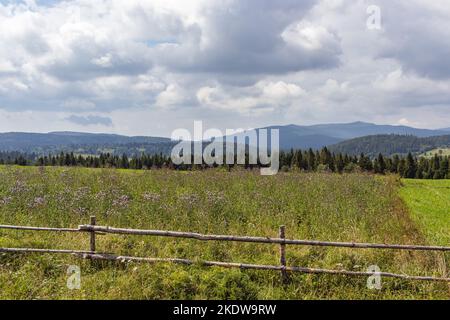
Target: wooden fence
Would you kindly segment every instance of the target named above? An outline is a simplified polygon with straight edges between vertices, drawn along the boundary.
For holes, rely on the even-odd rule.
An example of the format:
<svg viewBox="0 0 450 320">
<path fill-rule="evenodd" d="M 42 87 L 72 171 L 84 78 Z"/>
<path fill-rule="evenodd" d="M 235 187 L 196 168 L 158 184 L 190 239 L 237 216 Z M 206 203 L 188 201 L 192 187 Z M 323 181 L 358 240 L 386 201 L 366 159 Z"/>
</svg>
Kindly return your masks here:
<svg viewBox="0 0 450 320">
<path fill-rule="evenodd" d="M 292 266 L 286 266 L 286 246 L 291 245 L 352 248 L 359 249 L 389 249 L 415 251 L 433 251 L 450 252 L 450 247 L 442 246 L 409 245 L 397 244 L 364 243 L 348 242 L 336 242 L 309 240 L 287 239 L 285 235 L 285 226 L 279 226 L 279 238 L 244 236 L 206 234 L 161 230 L 127 229 L 96 225 L 96 216 L 91 216 L 89 225 L 81 225 L 77 228 L 57 228 L 9 225 L 0 225 L 0 229 L 53 232 L 84 232 L 90 235 L 90 246 L 88 251 L 63 249 L 8 248 L 0 248 L 0 252 L 9 253 L 50 253 L 71 254 L 86 259 L 125 262 L 142 262 L 151 263 L 166 262 L 190 265 L 195 264 L 232 268 L 280 271 L 283 283 L 288 281 L 288 272 L 296 272 L 318 274 L 330 274 L 368 277 L 375 273 L 356 271 L 322 269 Z M 187 259 L 169 258 L 156 258 L 114 255 L 110 253 L 101 253 L 96 250 L 96 234 L 108 234 L 115 234 L 168 237 L 191 239 L 202 241 L 226 241 L 269 244 L 279 244 L 279 265 L 267 265 L 212 261 L 195 261 Z M 376 275 L 384 277 L 397 278 L 411 280 L 436 281 L 450 282 L 449 277 L 417 276 L 384 272 L 380 272 Z"/>
</svg>

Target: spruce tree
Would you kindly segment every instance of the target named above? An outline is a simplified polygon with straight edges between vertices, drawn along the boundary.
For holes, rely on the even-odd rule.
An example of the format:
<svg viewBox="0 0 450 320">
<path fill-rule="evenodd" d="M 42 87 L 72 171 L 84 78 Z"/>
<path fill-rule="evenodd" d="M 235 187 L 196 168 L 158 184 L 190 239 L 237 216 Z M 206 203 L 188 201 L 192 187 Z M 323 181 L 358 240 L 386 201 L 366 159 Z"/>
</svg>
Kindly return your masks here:
<svg viewBox="0 0 450 320">
<path fill-rule="evenodd" d="M 408 153 L 406 160 L 405 177 L 408 178 L 415 178 L 417 169 L 416 161 L 415 160 L 411 153 Z"/>
<path fill-rule="evenodd" d="M 386 164 L 383 156 L 380 152 L 379 155 L 378 154 L 377 160 L 379 168 L 379 173 L 384 174 L 386 170 Z"/>
</svg>

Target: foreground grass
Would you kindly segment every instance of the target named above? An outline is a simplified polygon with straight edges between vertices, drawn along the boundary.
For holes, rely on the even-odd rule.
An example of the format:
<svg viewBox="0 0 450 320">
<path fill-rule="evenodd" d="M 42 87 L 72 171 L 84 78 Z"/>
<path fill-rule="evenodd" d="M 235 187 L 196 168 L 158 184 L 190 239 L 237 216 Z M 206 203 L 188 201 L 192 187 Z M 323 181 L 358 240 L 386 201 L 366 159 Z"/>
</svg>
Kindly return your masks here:
<svg viewBox="0 0 450 320">
<path fill-rule="evenodd" d="M 76 168 L 36 168 L 0 167 L 0 224 L 9 224 L 72 227 L 87 223 L 90 215 L 97 215 L 97 224 L 121 227 L 163 229 L 209 233 L 264 236 L 277 236 L 278 225 L 286 225 L 287 238 L 397 243 L 428 243 L 397 196 L 399 181 L 394 177 L 378 177 L 360 174 L 349 175 L 285 173 L 270 177 L 261 176 L 256 172 L 241 171 L 229 172 L 214 170 L 201 172 L 149 171 L 130 171 Z M 69 256 L 4 254 L 0 258 L 0 298 L 29 299 L 49 298 L 104 299 L 270 299 L 359 298 L 380 299 L 446 299 L 450 296 L 446 284 L 384 279 L 381 291 L 366 288 L 366 279 L 336 276 L 294 274 L 289 285 L 281 286 L 279 273 L 266 271 L 249 271 L 165 264 L 149 265 L 140 264 L 92 263 Z M 96 237 L 98 250 L 120 254 L 155 257 L 171 257 L 268 264 L 277 264 L 278 246 L 272 245 L 214 242 L 163 238 L 105 235 Z M 441 276 L 442 259 L 434 253 L 287 246 L 288 265 L 354 270 L 366 270 L 368 266 L 376 264 L 384 271 Z M 89 246 L 87 234 L 58 234 L 0 230 L 0 247 L 70 248 L 86 250 Z M 82 273 L 82 290 L 69 290 L 66 286 L 68 265 L 79 265 Z"/>
</svg>

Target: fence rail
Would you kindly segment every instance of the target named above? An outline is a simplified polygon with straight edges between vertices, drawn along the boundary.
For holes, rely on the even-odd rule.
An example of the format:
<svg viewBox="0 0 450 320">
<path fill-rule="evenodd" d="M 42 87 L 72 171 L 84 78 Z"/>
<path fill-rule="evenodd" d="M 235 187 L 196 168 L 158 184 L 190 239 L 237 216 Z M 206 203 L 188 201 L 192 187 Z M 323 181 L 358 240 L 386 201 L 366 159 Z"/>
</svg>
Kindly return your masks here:
<svg viewBox="0 0 450 320">
<path fill-rule="evenodd" d="M 81 258 L 93 260 L 103 260 L 123 262 L 141 262 L 152 263 L 165 262 L 189 265 L 198 264 L 205 266 L 214 266 L 232 268 L 281 271 L 282 283 L 288 282 L 289 278 L 288 272 L 296 272 L 318 274 L 329 274 L 365 277 L 374 275 L 374 272 L 368 272 L 311 268 L 286 265 L 286 245 L 318 246 L 325 247 L 339 247 L 369 249 L 386 249 L 420 251 L 437 251 L 446 252 L 450 251 L 450 247 L 442 246 L 409 245 L 397 244 L 366 243 L 350 242 L 335 242 L 312 240 L 285 239 L 285 226 L 281 226 L 279 230 L 279 238 L 244 236 L 207 234 L 162 230 L 151 230 L 118 228 L 96 225 L 96 219 L 92 215 L 89 225 L 81 225 L 77 228 L 57 228 L 9 225 L 0 225 L 0 229 L 53 232 L 82 232 L 90 234 L 89 251 L 62 249 L 9 248 L 0 248 L 0 252 L 7 253 L 40 253 L 71 254 Z M 203 241 L 227 241 L 270 244 L 278 244 L 280 248 L 280 265 L 266 265 L 213 261 L 195 261 L 187 259 L 169 258 L 157 258 L 114 255 L 110 253 L 103 253 L 96 251 L 96 234 L 114 234 L 167 237 L 191 239 Z M 378 272 L 380 276 L 410 280 L 437 281 L 450 282 L 449 277 L 415 276 L 385 272 Z"/>
<path fill-rule="evenodd" d="M 181 238 L 194 239 L 202 241 L 227 241 L 242 242 L 257 243 L 274 244 L 293 245 L 316 246 L 341 247 L 356 248 L 388 249 L 409 250 L 450 251 L 450 247 L 440 246 L 409 245 L 393 244 L 368 243 L 346 242 L 332 242 L 312 240 L 305 240 L 278 238 L 245 236 L 225 235 L 199 234 L 199 233 L 158 230 L 126 229 L 103 226 L 80 225 L 78 230 L 89 232 L 96 231 L 106 233 L 119 234 L 155 236 Z"/>
<path fill-rule="evenodd" d="M 29 248 L 0 248 L 0 252 L 7 253 L 50 253 L 81 254 L 92 254 L 96 252 L 79 250 L 61 249 L 49 249 Z"/>
<path fill-rule="evenodd" d="M 24 230 L 27 231 L 41 231 L 60 232 L 81 232 L 80 228 L 61 228 L 41 227 L 25 226 L 5 225 L 0 225 L 0 229 Z"/>
</svg>

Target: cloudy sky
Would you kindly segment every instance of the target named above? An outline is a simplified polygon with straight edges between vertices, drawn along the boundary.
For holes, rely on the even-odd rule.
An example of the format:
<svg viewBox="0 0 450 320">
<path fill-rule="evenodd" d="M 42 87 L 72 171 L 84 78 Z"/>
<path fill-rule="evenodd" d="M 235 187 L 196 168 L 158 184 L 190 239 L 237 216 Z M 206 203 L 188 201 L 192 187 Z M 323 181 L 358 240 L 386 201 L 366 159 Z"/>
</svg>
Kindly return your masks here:
<svg viewBox="0 0 450 320">
<path fill-rule="evenodd" d="M 111 132 L 132 135 L 169 135 L 178 127 L 193 128 L 193 120 L 203 120 L 206 127 L 227 128 L 248 128 L 276 124 L 305 124 L 360 121 L 391 124 L 402 124 L 426 128 L 450 127 L 450 4 L 448 0 L 379 0 L 235 0 L 205 1 L 175 0 L 77 0 L 71 1 L 37 0 L 18 1 L 0 0 L 0 131 L 27 131 L 44 132 L 60 130 L 95 132 Z M 381 20 L 378 26 L 375 6 L 379 7 Z"/>
</svg>

